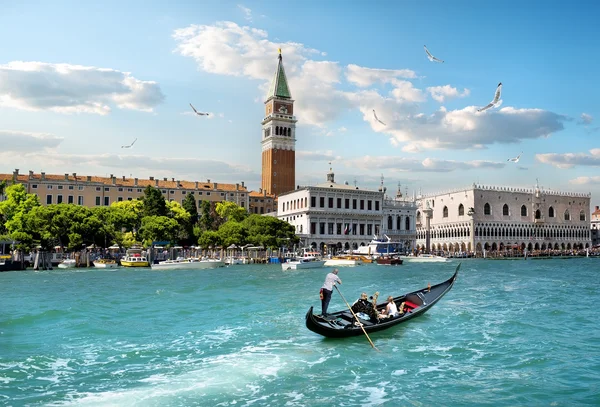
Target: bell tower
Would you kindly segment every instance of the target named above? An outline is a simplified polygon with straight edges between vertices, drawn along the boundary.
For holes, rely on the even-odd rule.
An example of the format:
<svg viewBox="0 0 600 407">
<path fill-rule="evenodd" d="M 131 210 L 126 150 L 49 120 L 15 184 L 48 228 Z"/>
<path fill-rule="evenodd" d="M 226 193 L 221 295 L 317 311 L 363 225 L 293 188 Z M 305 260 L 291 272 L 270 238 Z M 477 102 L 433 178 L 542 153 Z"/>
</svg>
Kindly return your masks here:
<svg viewBox="0 0 600 407">
<path fill-rule="evenodd" d="M 277 195 L 295 190 L 295 125 L 297 121 L 294 115 L 293 102 L 282 62 L 281 48 L 279 49 L 278 64 L 265 102 L 265 116 L 262 122 L 262 189 L 269 194 Z"/>
</svg>

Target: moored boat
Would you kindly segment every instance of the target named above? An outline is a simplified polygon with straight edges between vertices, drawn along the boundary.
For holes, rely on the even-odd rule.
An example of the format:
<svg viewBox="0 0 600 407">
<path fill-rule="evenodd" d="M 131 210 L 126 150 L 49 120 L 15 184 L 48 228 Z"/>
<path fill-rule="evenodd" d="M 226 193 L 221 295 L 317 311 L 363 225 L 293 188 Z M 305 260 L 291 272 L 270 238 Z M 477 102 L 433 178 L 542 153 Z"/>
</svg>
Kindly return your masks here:
<svg viewBox="0 0 600 407">
<path fill-rule="evenodd" d="M 324 266 L 326 267 L 351 266 L 355 266 L 362 265 L 363 263 L 361 256 L 344 255 L 340 256 L 334 256 L 326 260 Z"/>
<path fill-rule="evenodd" d="M 402 259 L 399 258 L 394 256 L 380 256 L 376 258 L 376 263 L 379 265 L 402 265 L 403 263 Z"/>
<path fill-rule="evenodd" d="M 404 256 L 400 256 L 401 259 L 408 262 L 449 262 L 452 260 L 451 259 L 444 257 L 431 254 L 428 254 L 425 253 L 414 256 L 415 255 Z"/>
<path fill-rule="evenodd" d="M 222 267 L 225 265 L 224 261 L 217 259 L 208 259 L 188 258 L 186 259 L 180 258 L 173 260 L 168 260 L 162 261 L 156 264 L 151 265 L 152 269 L 204 269 Z"/>
<path fill-rule="evenodd" d="M 118 264 L 115 260 L 111 259 L 98 259 L 93 262 L 94 267 L 99 268 L 117 268 Z"/>
<path fill-rule="evenodd" d="M 305 316 L 306 327 L 310 330 L 326 337 L 339 338 L 362 335 L 366 332 L 370 333 L 387 329 L 422 315 L 437 303 L 453 286 L 458 274 L 460 267 L 459 263 L 453 276 L 444 282 L 415 291 L 394 297 L 394 303 L 399 304 L 404 303 L 406 310 L 398 316 L 380 319 L 376 321 L 365 319 L 358 315 L 359 321 L 355 321 L 352 312 L 348 309 L 332 313 L 325 316 L 314 314 L 312 305 Z M 376 305 L 378 313 L 385 309 L 387 301 Z"/>
<path fill-rule="evenodd" d="M 325 262 L 320 256 L 320 254 L 316 252 L 310 252 L 305 250 L 302 256 L 297 258 L 296 260 L 291 259 L 287 259 L 282 265 L 282 270 L 295 270 L 299 269 L 320 268 L 324 266 Z"/>
<path fill-rule="evenodd" d="M 66 259 L 64 260 L 58 264 L 58 268 L 64 269 L 68 269 L 77 267 L 77 264 L 75 260 L 73 259 Z"/>
</svg>

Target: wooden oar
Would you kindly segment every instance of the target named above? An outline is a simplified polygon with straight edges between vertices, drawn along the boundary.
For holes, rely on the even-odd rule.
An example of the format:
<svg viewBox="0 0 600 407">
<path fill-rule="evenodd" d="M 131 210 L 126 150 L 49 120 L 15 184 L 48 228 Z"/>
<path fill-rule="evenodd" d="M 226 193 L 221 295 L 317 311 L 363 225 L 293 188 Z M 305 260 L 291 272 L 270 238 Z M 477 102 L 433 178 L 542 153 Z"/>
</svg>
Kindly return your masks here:
<svg viewBox="0 0 600 407">
<path fill-rule="evenodd" d="M 379 351 L 379 349 L 375 347 L 374 343 L 372 341 L 364 328 L 362 323 L 361 323 L 349 304 L 344 297 L 338 287 L 334 283 L 334 286 L 344 301 L 362 330 L 363 332 L 367 338 L 370 344 L 375 350 Z"/>
</svg>

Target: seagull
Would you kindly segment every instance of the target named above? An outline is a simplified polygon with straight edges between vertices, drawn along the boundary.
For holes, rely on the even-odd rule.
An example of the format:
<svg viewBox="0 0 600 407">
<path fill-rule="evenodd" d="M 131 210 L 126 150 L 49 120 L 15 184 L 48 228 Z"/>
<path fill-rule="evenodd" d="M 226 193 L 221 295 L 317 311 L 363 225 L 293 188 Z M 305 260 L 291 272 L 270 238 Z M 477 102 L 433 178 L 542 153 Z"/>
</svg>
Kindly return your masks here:
<svg viewBox="0 0 600 407">
<path fill-rule="evenodd" d="M 122 148 L 131 148 L 137 140 L 137 138 L 129 145 L 126 145 L 120 147 Z"/>
<path fill-rule="evenodd" d="M 444 61 L 439 59 L 435 57 L 430 53 L 425 45 L 424 44 L 424 48 L 427 55 L 428 59 L 432 62 L 444 63 Z"/>
<path fill-rule="evenodd" d="M 375 120 L 376 120 L 380 123 L 384 125 L 387 125 L 379 119 L 376 114 L 375 110 L 373 108 L 373 112 Z"/>
<path fill-rule="evenodd" d="M 510 158 L 506 160 L 510 162 L 515 162 L 515 163 L 519 162 L 520 156 L 521 156 L 523 152 L 521 152 L 517 157 L 513 158 Z"/>
<path fill-rule="evenodd" d="M 493 107 L 497 107 L 501 105 L 502 101 L 500 100 L 502 87 L 502 83 L 499 83 L 495 93 L 494 99 L 486 106 L 477 110 L 479 112 L 481 112 Z"/>
<path fill-rule="evenodd" d="M 190 105 L 195 113 L 200 116 L 207 116 L 210 114 L 208 113 L 202 112 L 198 112 L 190 102 Z"/>
</svg>

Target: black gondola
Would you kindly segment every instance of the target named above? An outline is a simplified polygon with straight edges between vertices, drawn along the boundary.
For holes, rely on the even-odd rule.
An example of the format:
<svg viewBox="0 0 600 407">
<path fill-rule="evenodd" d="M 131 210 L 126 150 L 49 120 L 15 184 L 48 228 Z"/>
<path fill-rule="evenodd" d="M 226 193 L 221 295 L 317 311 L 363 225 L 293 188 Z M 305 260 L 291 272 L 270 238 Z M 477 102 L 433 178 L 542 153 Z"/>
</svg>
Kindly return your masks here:
<svg viewBox="0 0 600 407">
<path fill-rule="evenodd" d="M 453 276 L 447 280 L 439 284 L 402 295 L 394 298 L 394 302 L 399 305 L 404 301 L 407 310 L 399 316 L 372 321 L 359 318 L 360 323 L 367 333 L 381 331 L 402 323 L 419 316 L 425 313 L 451 289 L 457 277 L 460 267 L 459 263 Z M 347 309 L 329 314 L 325 317 L 313 314 L 313 307 L 311 307 L 306 315 L 306 325 L 308 329 L 325 337 L 340 338 L 353 336 L 364 335 L 363 331 L 354 318 L 351 311 Z M 377 305 L 377 310 L 382 311 L 387 304 L 387 301 Z"/>
</svg>

